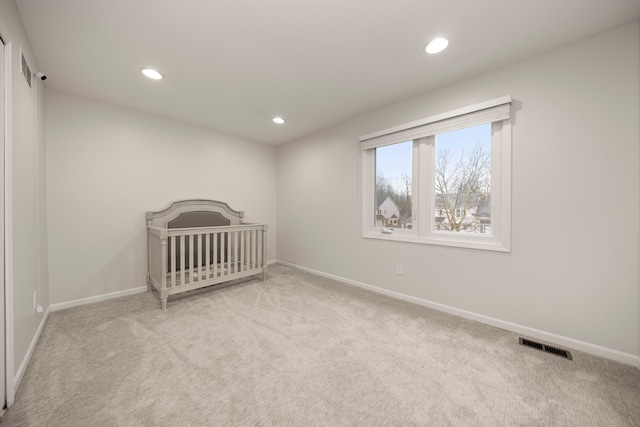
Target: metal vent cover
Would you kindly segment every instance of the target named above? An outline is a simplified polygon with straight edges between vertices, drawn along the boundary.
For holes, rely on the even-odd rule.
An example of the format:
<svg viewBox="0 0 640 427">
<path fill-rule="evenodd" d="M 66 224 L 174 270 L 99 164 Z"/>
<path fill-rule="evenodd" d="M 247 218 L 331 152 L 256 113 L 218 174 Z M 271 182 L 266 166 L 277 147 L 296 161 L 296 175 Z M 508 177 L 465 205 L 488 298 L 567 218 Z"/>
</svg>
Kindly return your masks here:
<svg viewBox="0 0 640 427">
<path fill-rule="evenodd" d="M 567 350 L 562 349 L 552 346 L 537 342 L 523 337 L 519 337 L 519 342 L 521 345 L 536 349 L 545 352 L 553 354 L 557 356 L 565 358 L 569 360 L 573 360 L 571 353 Z"/>
</svg>

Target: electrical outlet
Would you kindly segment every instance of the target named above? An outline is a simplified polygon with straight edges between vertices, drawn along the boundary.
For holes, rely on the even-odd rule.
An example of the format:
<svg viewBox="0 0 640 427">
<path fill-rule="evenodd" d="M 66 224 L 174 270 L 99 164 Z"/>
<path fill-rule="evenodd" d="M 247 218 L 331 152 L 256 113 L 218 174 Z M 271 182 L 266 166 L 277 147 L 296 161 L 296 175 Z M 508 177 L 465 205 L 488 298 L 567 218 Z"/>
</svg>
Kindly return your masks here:
<svg viewBox="0 0 640 427">
<path fill-rule="evenodd" d="M 396 274 L 399 275 L 403 275 L 404 271 L 403 270 L 403 264 L 399 263 L 397 263 L 396 266 Z"/>
</svg>

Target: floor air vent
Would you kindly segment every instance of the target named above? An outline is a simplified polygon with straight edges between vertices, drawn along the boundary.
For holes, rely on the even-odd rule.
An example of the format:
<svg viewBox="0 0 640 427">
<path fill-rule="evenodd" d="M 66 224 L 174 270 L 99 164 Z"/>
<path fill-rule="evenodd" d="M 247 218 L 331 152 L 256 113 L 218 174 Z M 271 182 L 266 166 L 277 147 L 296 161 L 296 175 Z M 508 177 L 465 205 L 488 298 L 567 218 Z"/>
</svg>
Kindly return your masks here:
<svg viewBox="0 0 640 427">
<path fill-rule="evenodd" d="M 522 345 L 536 349 L 542 351 L 556 355 L 570 360 L 573 360 L 570 352 L 566 350 L 561 349 L 524 338 L 520 337 L 518 342 Z"/>
</svg>

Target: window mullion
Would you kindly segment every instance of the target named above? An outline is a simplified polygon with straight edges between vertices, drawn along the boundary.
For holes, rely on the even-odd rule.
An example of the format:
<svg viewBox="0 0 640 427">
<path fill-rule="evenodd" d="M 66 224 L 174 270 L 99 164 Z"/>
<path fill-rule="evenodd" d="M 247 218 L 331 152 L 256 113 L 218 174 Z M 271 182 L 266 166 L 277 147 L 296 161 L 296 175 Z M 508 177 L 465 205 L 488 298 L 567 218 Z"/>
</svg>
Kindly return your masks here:
<svg viewBox="0 0 640 427">
<path fill-rule="evenodd" d="M 418 139 L 418 151 L 417 160 L 418 180 L 419 196 L 417 208 L 418 232 L 420 237 L 429 236 L 432 226 L 433 195 L 433 175 L 434 153 L 434 136 Z"/>
<path fill-rule="evenodd" d="M 510 136 L 511 130 L 509 120 L 492 123 L 492 216 L 493 214 L 492 222 L 497 225 L 492 231 L 495 239 L 502 242 L 505 248 L 510 248 L 510 239 L 504 236 L 510 236 L 511 176 L 511 149 Z"/>
<path fill-rule="evenodd" d="M 419 162 L 420 154 L 420 144 L 419 140 L 413 140 L 412 159 L 412 210 L 411 214 L 412 218 L 412 228 L 415 234 L 419 235 L 421 222 L 419 216 L 419 203 L 422 198 L 420 195 L 420 180 L 419 169 L 420 160 Z"/>
<path fill-rule="evenodd" d="M 374 228 L 375 218 L 375 150 L 368 150 L 363 151 L 362 162 L 363 185 L 362 192 L 362 202 L 363 210 L 362 224 L 363 234 L 367 234 Z"/>
<path fill-rule="evenodd" d="M 499 226 L 494 226 L 501 224 L 501 213 L 499 209 L 501 205 L 501 200 L 502 188 L 500 176 L 501 154 L 502 156 L 500 139 L 501 135 L 501 122 L 493 122 L 491 128 L 492 133 L 491 138 L 492 162 L 491 165 L 492 172 L 491 195 L 492 235 L 499 240 L 501 235 L 501 231 Z"/>
</svg>

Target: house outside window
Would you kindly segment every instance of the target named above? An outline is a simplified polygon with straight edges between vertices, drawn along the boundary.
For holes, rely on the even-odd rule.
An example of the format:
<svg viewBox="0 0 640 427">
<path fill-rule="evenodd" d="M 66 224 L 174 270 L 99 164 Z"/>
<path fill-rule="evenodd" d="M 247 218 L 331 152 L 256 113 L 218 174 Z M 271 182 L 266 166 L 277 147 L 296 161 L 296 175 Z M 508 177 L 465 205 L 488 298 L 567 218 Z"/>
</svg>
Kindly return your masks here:
<svg viewBox="0 0 640 427">
<path fill-rule="evenodd" d="M 363 237 L 510 252 L 511 181 L 511 157 L 510 96 L 507 96 L 360 137 L 362 148 L 362 197 Z M 383 234 L 381 227 L 387 228 Z"/>
</svg>

